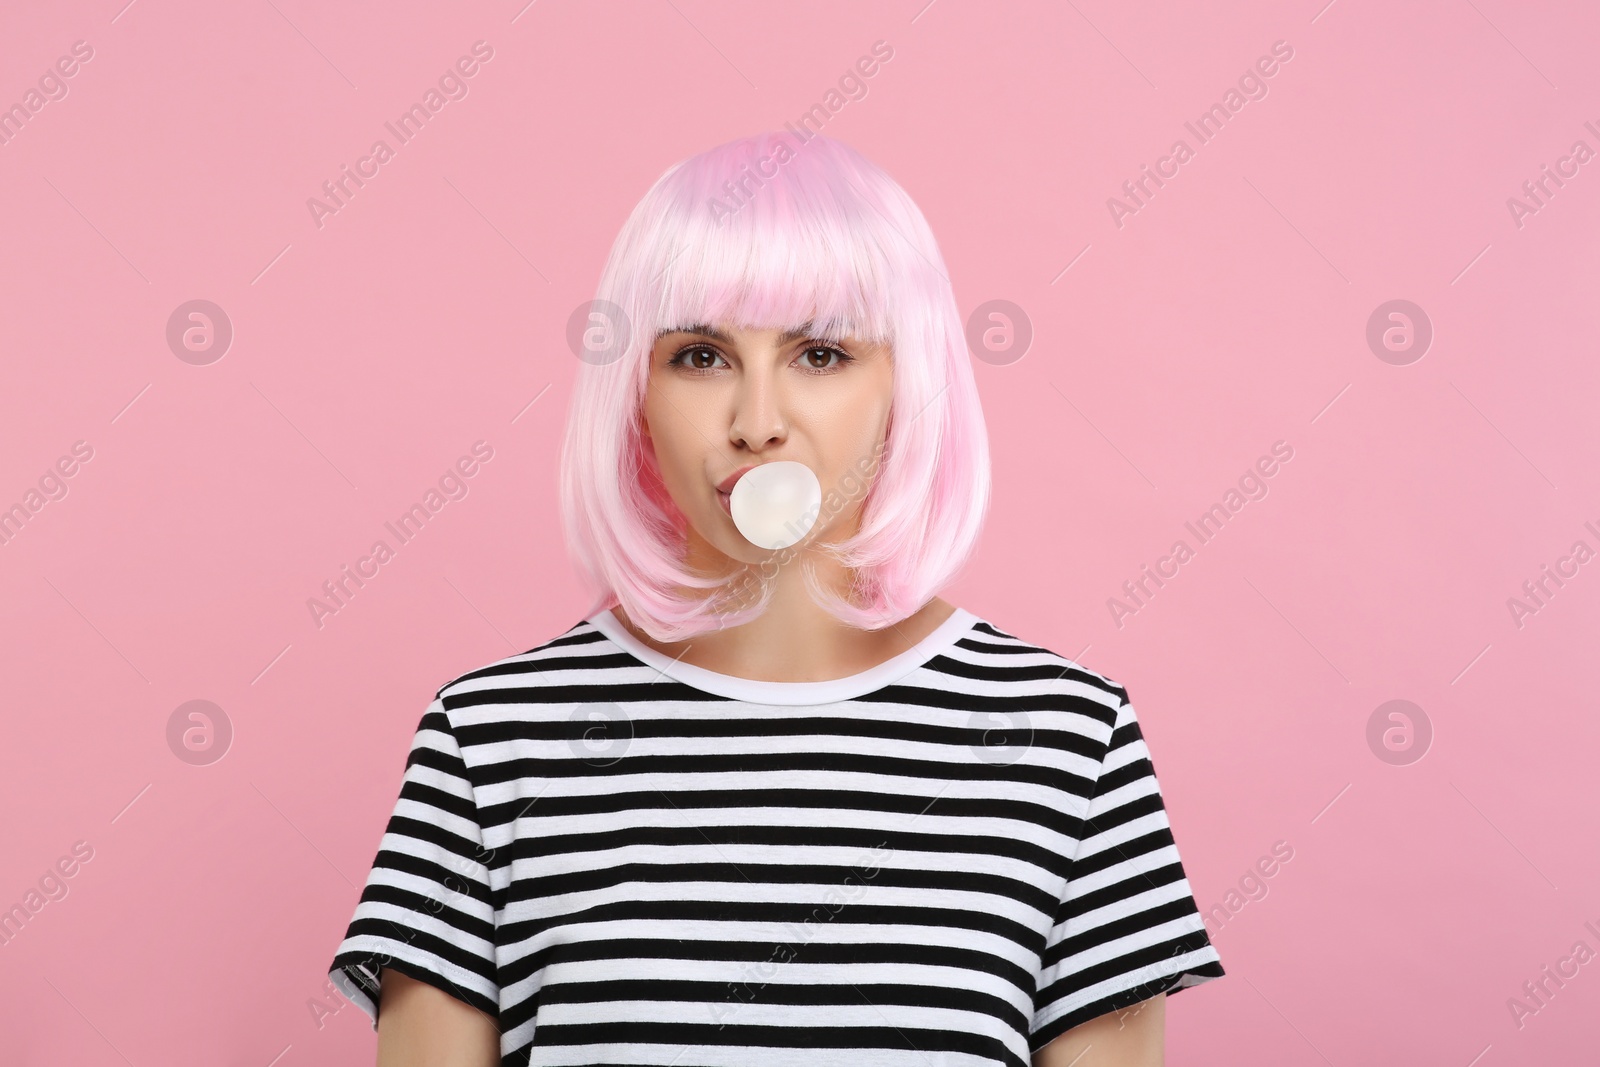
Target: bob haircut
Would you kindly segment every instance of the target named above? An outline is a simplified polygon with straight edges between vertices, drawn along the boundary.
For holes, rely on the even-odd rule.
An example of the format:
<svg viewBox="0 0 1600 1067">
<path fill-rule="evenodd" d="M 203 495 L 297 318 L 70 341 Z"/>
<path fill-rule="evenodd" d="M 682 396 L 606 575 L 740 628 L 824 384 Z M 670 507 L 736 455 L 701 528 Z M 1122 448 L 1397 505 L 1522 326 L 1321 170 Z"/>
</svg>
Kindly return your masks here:
<svg viewBox="0 0 1600 1067">
<path fill-rule="evenodd" d="M 802 571 L 815 602 L 847 625 L 874 631 L 919 611 L 966 563 L 982 526 L 990 495 L 989 444 L 962 323 L 937 244 L 921 211 L 897 183 L 851 147 L 817 133 L 800 141 L 798 133 L 767 132 L 736 139 L 673 165 L 654 183 L 625 221 L 603 269 L 584 333 L 560 458 L 559 493 L 567 549 L 582 579 L 597 594 L 588 614 L 621 604 L 633 622 L 659 642 L 676 641 L 757 618 L 767 607 L 777 567 L 802 549 L 830 553 L 852 576 L 848 600 L 822 588 L 811 565 Z M 864 497 L 858 533 L 835 544 L 803 541 L 755 565 L 742 565 L 730 576 L 697 575 L 685 566 L 686 519 L 666 492 L 640 417 L 655 342 L 660 335 L 700 324 L 733 324 L 749 329 L 807 329 L 814 340 L 854 339 L 890 345 L 893 387 L 885 440 L 855 483 L 824 488 L 824 517 Z"/>
</svg>

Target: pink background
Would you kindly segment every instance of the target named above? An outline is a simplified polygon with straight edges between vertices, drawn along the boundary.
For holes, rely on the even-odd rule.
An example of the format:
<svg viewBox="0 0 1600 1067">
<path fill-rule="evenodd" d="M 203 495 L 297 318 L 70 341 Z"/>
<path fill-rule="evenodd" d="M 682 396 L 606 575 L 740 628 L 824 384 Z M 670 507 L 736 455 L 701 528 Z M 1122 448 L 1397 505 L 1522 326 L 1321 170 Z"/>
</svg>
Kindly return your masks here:
<svg viewBox="0 0 1600 1067">
<path fill-rule="evenodd" d="M 703 0 L 617 4 L 326 5 L 290 0 L 231 5 L 113 1 L 7 13 L 0 39 L 0 106 L 16 101 L 79 39 L 94 55 L 0 152 L 6 252 L 0 258 L 0 507 L 20 503 L 77 440 L 94 454 L 0 551 L 6 684 L 0 908 L 19 903 L 79 840 L 94 853 L 0 953 L 8 1063 L 297 1065 L 371 1062 L 369 1020 L 323 987 L 376 848 L 417 719 L 436 688 L 461 672 L 546 641 L 578 621 L 584 602 L 566 563 L 554 507 L 557 446 L 576 362 L 564 338 L 627 211 L 665 167 L 697 150 L 801 116 L 881 39 L 894 54 L 824 126 L 894 174 L 930 218 L 964 313 L 999 298 L 1023 308 L 1035 335 L 1022 359 L 976 364 L 995 457 L 995 503 L 977 558 L 946 598 L 1126 684 L 1141 714 L 1200 908 L 1236 906 L 1213 935 L 1229 976 L 1169 1003 L 1172 1063 L 1553 1065 L 1594 1057 L 1600 959 L 1586 964 L 1519 1026 L 1507 1002 L 1582 942 L 1600 952 L 1600 820 L 1595 805 L 1600 561 L 1590 561 L 1519 627 L 1506 602 L 1580 540 L 1600 550 L 1597 305 L 1600 160 L 1590 161 L 1519 227 L 1506 201 L 1600 125 L 1595 17 L 1586 5 L 1471 2 L 995 5 L 941 2 L 751 5 Z M 316 627 L 306 604 L 481 439 L 494 458 L 345 608 Z M 495 50 L 454 100 L 319 229 L 306 204 L 479 39 Z M 1435 333 L 1422 359 L 1394 366 L 1367 347 L 1368 316 L 1394 298 L 1421 305 Z M 235 732 L 224 759 L 192 766 L 168 748 L 167 721 L 194 698 L 220 705 Z M 235 338 L 209 366 L 179 360 L 164 336 L 173 310 L 196 298 L 222 306 Z M 1374 709 L 1394 698 L 1415 702 L 1434 731 L 1424 759 L 1391 765 L 1366 740 Z M 1294 454 L 1209 545 L 1184 530 L 1280 439 Z M 1184 130 L 1278 40 L 1294 53 L 1209 144 Z M 1119 229 L 1106 202 L 1182 136 L 1196 154 Z M 1182 537 L 1196 556 L 1120 627 L 1106 602 Z M 1294 857 L 1257 884 L 1249 873 L 1282 840 Z"/>
</svg>

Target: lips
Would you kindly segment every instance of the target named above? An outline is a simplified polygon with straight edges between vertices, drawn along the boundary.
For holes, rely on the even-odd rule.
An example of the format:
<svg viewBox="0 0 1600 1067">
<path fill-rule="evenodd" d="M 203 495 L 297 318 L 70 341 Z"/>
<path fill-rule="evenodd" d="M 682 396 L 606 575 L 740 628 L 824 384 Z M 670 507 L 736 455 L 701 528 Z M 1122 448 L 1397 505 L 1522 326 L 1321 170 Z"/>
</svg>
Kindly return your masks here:
<svg viewBox="0 0 1600 1067">
<path fill-rule="evenodd" d="M 738 469 L 717 485 L 717 492 L 724 494 L 730 494 L 734 486 L 741 477 L 750 470 L 753 469 L 753 465 L 747 465 Z"/>
</svg>

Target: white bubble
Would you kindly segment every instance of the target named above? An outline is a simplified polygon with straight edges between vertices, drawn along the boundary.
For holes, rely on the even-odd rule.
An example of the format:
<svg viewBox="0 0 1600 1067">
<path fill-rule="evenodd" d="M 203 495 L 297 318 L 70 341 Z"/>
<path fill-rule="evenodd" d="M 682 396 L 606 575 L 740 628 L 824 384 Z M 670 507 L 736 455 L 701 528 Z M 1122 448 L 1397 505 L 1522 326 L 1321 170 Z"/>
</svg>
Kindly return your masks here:
<svg viewBox="0 0 1600 1067">
<path fill-rule="evenodd" d="M 822 494 L 819 480 L 807 465 L 794 461 L 775 461 L 756 465 L 735 483 L 729 500 L 733 521 L 742 535 L 757 547 L 772 550 L 784 549 L 800 541 L 810 532 L 820 513 Z"/>
</svg>

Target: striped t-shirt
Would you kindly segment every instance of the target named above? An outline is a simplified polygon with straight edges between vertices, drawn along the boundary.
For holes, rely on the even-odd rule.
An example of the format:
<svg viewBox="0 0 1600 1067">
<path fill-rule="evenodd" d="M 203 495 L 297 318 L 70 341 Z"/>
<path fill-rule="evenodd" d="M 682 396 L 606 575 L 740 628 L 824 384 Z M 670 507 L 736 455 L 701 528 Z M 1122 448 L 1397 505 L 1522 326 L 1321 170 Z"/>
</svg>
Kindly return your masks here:
<svg viewBox="0 0 1600 1067">
<path fill-rule="evenodd" d="M 462 675 L 440 689 L 419 722 L 394 811 L 329 977 L 375 1022 L 382 966 L 439 987 L 498 1020 L 503 1064 L 852 1067 L 1006 1064 L 1027 1067 L 1031 1054 L 1070 1028 L 1109 1011 L 1224 975 L 1190 892 L 1140 725 L 1122 685 L 959 609 L 915 647 L 862 673 L 835 680 L 794 683 L 742 679 L 675 661 L 641 642 L 604 610 L 543 645 Z"/>
</svg>

